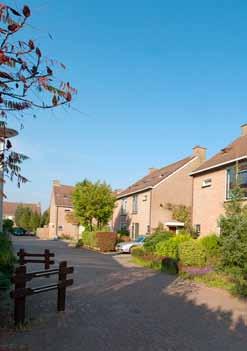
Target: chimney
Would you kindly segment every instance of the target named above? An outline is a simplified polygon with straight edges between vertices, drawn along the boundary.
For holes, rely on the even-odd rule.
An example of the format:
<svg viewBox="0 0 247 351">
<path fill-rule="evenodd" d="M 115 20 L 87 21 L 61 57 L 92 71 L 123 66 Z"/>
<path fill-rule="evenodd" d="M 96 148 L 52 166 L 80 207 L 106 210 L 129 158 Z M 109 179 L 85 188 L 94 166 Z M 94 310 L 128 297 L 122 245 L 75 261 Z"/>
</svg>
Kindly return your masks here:
<svg viewBox="0 0 247 351">
<path fill-rule="evenodd" d="M 193 154 L 194 156 L 198 156 L 202 162 L 206 160 L 206 153 L 207 149 L 204 147 L 202 147 L 198 145 L 196 145 L 193 149 Z"/>
<path fill-rule="evenodd" d="M 242 136 L 246 136 L 247 134 L 247 123 L 246 123 L 242 125 L 241 124 Z"/>
<path fill-rule="evenodd" d="M 53 180 L 53 186 L 60 186 L 61 184 L 59 180 Z"/>
<path fill-rule="evenodd" d="M 150 168 L 149 169 L 149 174 L 151 174 L 156 171 L 157 171 L 157 168 L 152 167 Z"/>
</svg>

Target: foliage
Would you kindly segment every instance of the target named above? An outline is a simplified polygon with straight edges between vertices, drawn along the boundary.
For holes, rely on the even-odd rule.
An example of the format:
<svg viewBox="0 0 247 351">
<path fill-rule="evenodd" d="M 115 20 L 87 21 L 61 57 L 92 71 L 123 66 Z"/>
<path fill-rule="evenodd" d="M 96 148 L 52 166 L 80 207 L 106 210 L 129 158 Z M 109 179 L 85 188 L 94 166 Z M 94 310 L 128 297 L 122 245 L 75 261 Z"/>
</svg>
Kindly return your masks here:
<svg viewBox="0 0 247 351">
<path fill-rule="evenodd" d="M 130 234 L 129 230 L 125 229 L 120 229 L 122 230 L 118 230 L 117 233 L 121 236 L 129 236 Z"/>
<path fill-rule="evenodd" d="M 131 255 L 134 257 L 143 257 L 145 255 L 145 251 L 143 247 L 133 247 L 131 251 Z"/>
<path fill-rule="evenodd" d="M 11 219 L 4 219 L 3 222 L 3 232 L 6 233 L 11 233 L 13 229 L 14 223 Z"/>
<path fill-rule="evenodd" d="M 83 244 L 89 247 L 93 247 L 92 248 L 96 247 L 96 232 L 84 231 L 82 234 L 82 238 Z"/>
<path fill-rule="evenodd" d="M 73 224 L 73 225 L 77 225 L 78 227 L 79 223 L 79 222 L 75 215 L 74 211 L 73 211 L 66 213 L 66 218 L 67 222 Z"/>
<path fill-rule="evenodd" d="M 21 11 L 2 3 L 0 5 L 1 36 L 0 45 L 0 63 L 1 67 L 0 74 L 1 81 L 0 88 L 0 104 L 1 116 L 0 126 L 5 136 L 6 122 L 9 114 L 14 116 L 17 120 L 21 120 L 25 111 L 31 111 L 35 108 L 40 109 L 48 109 L 67 104 L 72 100 L 72 96 L 76 91 L 71 87 L 69 83 L 60 82 L 56 79 L 51 66 L 66 67 L 55 60 L 50 60 L 43 55 L 40 49 L 33 40 L 29 39 L 25 40 L 20 39 L 20 32 L 27 27 L 27 23 L 31 15 L 31 10 L 25 5 Z M 21 175 L 21 164 L 27 157 L 12 150 L 12 146 L 10 141 L 4 137 L 4 147 L 0 154 L 0 162 L 5 174 L 11 179 L 16 178 L 18 186 L 22 183 L 27 182 L 27 179 Z"/>
<path fill-rule="evenodd" d="M 156 247 L 157 243 L 168 240 L 174 236 L 171 232 L 167 231 L 163 231 L 165 232 L 157 232 L 146 238 L 146 239 L 144 242 L 144 248 L 148 253 L 153 252 L 154 254 Z"/>
<path fill-rule="evenodd" d="M 25 230 L 36 231 L 36 230 L 40 225 L 40 220 L 41 220 L 40 216 L 36 211 L 32 211 L 32 209 L 31 208 L 20 205 L 19 205 L 16 210 L 15 217 L 15 222 L 18 227 L 21 227 L 25 229 Z"/>
<path fill-rule="evenodd" d="M 177 221 L 184 223 L 184 226 L 185 230 L 191 232 L 192 230 L 192 212 L 191 208 L 181 204 L 177 205 L 176 205 L 169 203 L 166 205 L 167 209 L 168 209 L 172 211 L 172 218 Z"/>
<path fill-rule="evenodd" d="M 181 243 L 179 247 L 179 257 L 180 261 L 183 265 L 188 266 L 203 267 L 206 263 L 206 256 L 205 251 L 202 244 L 200 240 L 192 239 L 191 240 Z"/>
<path fill-rule="evenodd" d="M 217 235 L 213 234 L 200 238 L 199 240 L 205 253 L 206 257 L 206 263 L 209 264 L 216 264 L 220 256 L 220 239 Z"/>
<path fill-rule="evenodd" d="M 2 233 L 0 233 L 0 288 L 7 288 L 10 284 L 10 277 L 13 270 L 13 268 L 15 261 L 15 257 L 13 251 L 12 244 L 7 235 Z"/>
<path fill-rule="evenodd" d="M 236 187 L 232 192 L 231 201 L 227 202 L 225 206 L 225 215 L 221 217 L 219 222 L 221 230 L 220 242 L 221 246 L 221 267 L 232 276 L 235 281 L 237 287 L 236 289 L 239 293 L 247 295 L 247 278 L 246 280 L 247 272 L 247 208 L 241 200 L 243 196 L 240 188 Z"/>
<path fill-rule="evenodd" d="M 174 236 L 168 240 L 158 242 L 155 248 L 155 252 L 158 256 L 169 257 L 174 259 L 178 259 L 179 257 L 179 245 L 184 242 L 191 240 L 192 240 L 190 236 L 189 235 L 177 234 L 178 235 Z"/>
<path fill-rule="evenodd" d="M 111 187 L 104 182 L 103 183 L 99 182 L 99 181 L 95 183 L 85 180 L 76 185 L 75 189 L 72 195 L 72 200 L 76 217 L 77 217 L 80 223 L 91 230 L 93 229 L 93 221 L 96 220 L 97 224 L 97 229 L 101 229 L 105 225 L 108 223 L 112 215 L 115 204 L 116 199 L 112 191 Z"/>
<path fill-rule="evenodd" d="M 76 246 L 77 247 L 83 247 L 84 245 L 83 238 L 81 238 L 77 241 Z"/>
<path fill-rule="evenodd" d="M 168 231 L 166 230 L 165 229 L 164 224 L 161 222 L 159 222 L 158 225 L 154 230 L 154 234 L 157 234 Z"/>
<path fill-rule="evenodd" d="M 47 226 L 49 223 L 50 213 L 50 209 L 48 209 L 44 211 L 41 217 L 40 224 L 41 227 Z"/>
<path fill-rule="evenodd" d="M 99 248 L 101 252 L 107 252 L 114 251 L 117 241 L 117 234 L 113 232 L 97 232 L 96 235 L 96 244 L 97 248 Z"/>
<path fill-rule="evenodd" d="M 170 257 L 166 257 L 162 259 L 161 264 L 161 270 L 164 272 L 171 274 L 178 274 L 178 264 L 177 260 Z"/>
</svg>

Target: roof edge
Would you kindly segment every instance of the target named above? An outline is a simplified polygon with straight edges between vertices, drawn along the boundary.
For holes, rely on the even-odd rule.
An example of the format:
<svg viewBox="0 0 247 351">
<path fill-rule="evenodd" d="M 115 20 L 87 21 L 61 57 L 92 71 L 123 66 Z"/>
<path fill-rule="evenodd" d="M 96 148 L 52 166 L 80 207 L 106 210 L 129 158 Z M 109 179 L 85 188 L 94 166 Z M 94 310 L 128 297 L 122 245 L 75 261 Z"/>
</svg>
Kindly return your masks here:
<svg viewBox="0 0 247 351">
<path fill-rule="evenodd" d="M 206 171 L 220 167 L 231 163 L 237 161 L 244 159 L 246 159 L 247 157 L 247 155 L 243 156 L 242 156 L 238 158 L 237 158 L 227 161 L 220 163 L 217 164 L 212 166 L 201 169 L 197 171 L 191 172 L 190 175 L 192 176 L 196 175 L 200 173 L 206 172 Z"/>
<path fill-rule="evenodd" d="M 150 186 L 139 190 L 130 192 L 122 195 L 117 196 L 117 199 L 120 199 L 128 196 L 134 194 L 140 193 L 146 190 L 154 189 L 160 185 L 162 183 L 175 174 L 181 170 L 196 159 L 199 157 L 197 156 L 192 156 L 192 158 L 182 166 L 177 169 L 165 178 L 161 180 L 156 184 L 154 186 Z"/>
</svg>

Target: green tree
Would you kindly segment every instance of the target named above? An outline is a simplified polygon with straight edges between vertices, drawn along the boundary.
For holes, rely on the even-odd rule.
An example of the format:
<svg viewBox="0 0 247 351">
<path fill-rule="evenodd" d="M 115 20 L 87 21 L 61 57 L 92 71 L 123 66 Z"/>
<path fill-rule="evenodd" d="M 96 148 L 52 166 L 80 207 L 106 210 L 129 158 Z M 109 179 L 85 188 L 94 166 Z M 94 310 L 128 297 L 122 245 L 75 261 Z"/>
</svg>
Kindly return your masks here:
<svg viewBox="0 0 247 351">
<path fill-rule="evenodd" d="M 14 222 L 10 219 L 7 218 L 3 220 L 3 232 L 6 233 L 11 233 L 14 225 Z"/>
<path fill-rule="evenodd" d="M 25 230 L 36 231 L 40 224 L 40 216 L 36 211 L 32 211 L 29 207 L 26 207 L 21 205 L 17 207 L 15 215 L 15 222 L 18 227 L 21 227 L 25 229 Z"/>
<path fill-rule="evenodd" d="M 184 229 L 189 232 L 191 233 L 193 232 L 192 223 L 192 211 L 190 207 L 180 204 L 176 205 L 168 203 L 167 205 L 166 203 L 166 208 L 172 211 L 172 217 L 173 219 L 184 223 Z"/>
<path fill-rule="evenodd" d="M 41 222 L 41 218 L 40 214 L 35 211 L 36 212 L 31 211 L 30 223 L 29 226 L 32 231 L 36 232 L 37 228 L 39 227 Z"/>
<path fill-rule="evenodd" d="M 108 223 L 112 215 L 115 204 L 116 199 L 112 191 L 111 187 L 104 182 L 103 183 L 99 182 L 94 183 L 85 179 L 85 180 L 77 184 L 74 191 L 72 196 L 72 200 L 74 208 L 75 215 L 78 219 L 81 224 L 92 230 L 94 221 L 95 221 L 98 230 Z"/>
<path fill-rule="evenodd" d="M 40 224 L 41 227 L 45 227 L 44 226 L 49 224 L 50 210 L 48 209 L 44 211 L 41 217 Z"/>
</svg>

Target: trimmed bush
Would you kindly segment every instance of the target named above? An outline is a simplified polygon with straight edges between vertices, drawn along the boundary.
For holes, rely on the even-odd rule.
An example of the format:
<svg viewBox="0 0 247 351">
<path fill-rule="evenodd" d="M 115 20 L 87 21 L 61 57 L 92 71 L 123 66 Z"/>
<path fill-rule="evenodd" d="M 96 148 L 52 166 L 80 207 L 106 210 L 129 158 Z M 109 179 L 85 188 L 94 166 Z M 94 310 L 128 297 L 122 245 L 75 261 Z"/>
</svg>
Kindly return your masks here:
<svg viewBox="0 0 247 351">
<path fill-rule="evenodd" d="M 220 254 L 220 240 L 218 236 L 214 234 L 203 237 L 204 238 L 199 239 L 199 240 L 204 250 L 206 256 L 206 260 L 210 265 L 210 263 L 215 264 L 219 258 Z"/>
<path fill-rule="evenodd" d="M 169 257 L 177 260 L 179 257 L 179 245 L 184 242 L 187 241 L 192 240 L 190 236 L 191 235 L 176 234 L 178 235 L 174 236 L 168 240 L 161 241 L 156 244 L 155 252 L 158 256 Z"/>
<path fill-rule="evenodd" d="M 168 240 L 174 236 L 172 233 L 167 231 L 168 232 L 163 231 L 165 232 L 156 233 L 146 238 L 144 243 L 144 247 L 145 251 L 150 253 L 154 253 L 156 248 L 157 243 Z"/>
<path fill-rule="evenodd" d="M 96 235 L 96 246 L 103 252 L 113 251 L 115 250 L 115 246 L 117 242 L 117 234 L 113 232 L 97 232 Z"/>
<path fill-rule="evenodd" d="M 200 240 L 192 239 L 191 240 L 184 242 L 179 245 L 179 258 L 182 265 L 188 266 L 203 267 L 206 263 L 206 256 L 205 251 L 202 244 Z"/>
<path fill-rule="evenodd" d="M 129 236 L 130 234 L 128 230 L 126 229 L 121 229 L 123 230 L 118 230 L 117 233 L 118 234 L 121 236 Z"/>
<path fill-rule="evenodd" d="M 82 234 L 82 240 L 84 245 L 87 246 L 91 247 L 93 247 L 91 248 L 96 247 L 96 232 L 84 231 Z"/>
</svg>

